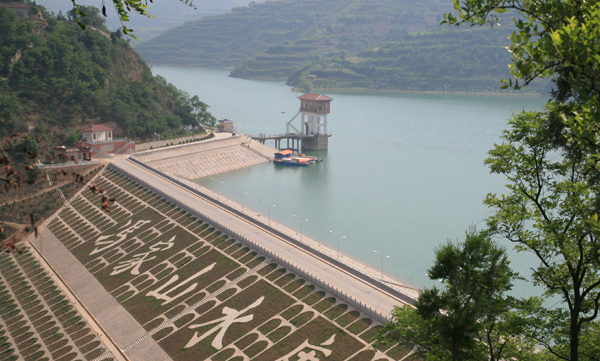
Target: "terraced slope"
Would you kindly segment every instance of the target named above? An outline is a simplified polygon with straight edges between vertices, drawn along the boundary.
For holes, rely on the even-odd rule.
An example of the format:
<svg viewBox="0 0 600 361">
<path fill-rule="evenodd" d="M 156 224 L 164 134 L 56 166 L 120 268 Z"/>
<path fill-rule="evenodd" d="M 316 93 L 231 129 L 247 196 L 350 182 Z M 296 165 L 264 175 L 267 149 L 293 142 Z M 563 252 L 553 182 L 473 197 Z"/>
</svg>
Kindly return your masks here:
<svg viewBox="0 0 600 361">
<path fill-rule="evenodd" d="M 451 4 L 442 0 L 425 0 L 417 2 L 405 0 L 280 0 L 261 3 L 251 3 L 246 7 L 239 7 L 224 15 L 204 18 L 172 29 L 151 40 L 138 45 L 136 49 L 145 60 L 153 64 L 165 64 L 195 66 L 238 66 L 251 57 L 272 46 L 291 45 L 298 46 L 309 55 L 304 61 L 318 58 L 323 55 L 340 54 L 346 52 L 353 54 L 382 41 L 393 40 L 409 32 L 423 32 L 437 26 L 442 12 L 451 10 Z M 297 51 L 290 58 L 279 58 L 281 69 L 277 67 L 275 62 L 270 63 L 273 73 L 270 77 L 288 76 L 281 71 L 289 68 L 289 62 L 296 63 Z M 262 56 L 285 54 L 275 48 Z M 237 76 L 252 76 L 243 74 Z"/>
<path fill-rule="evenodd" d="M 55 360 L 59 361 L 80 360 L 93 360 L 104 354 L 103 360 L 113 360 L 110 354 L 106 354 L 106 347 L 77 310 L 72 303 L 55 283 L 52 278 L 28 250 L 22 253 L 0 253 L 0 360 L 21 360 L 32 361 Z"/>
<path fill-rule="evenodd" d="M 445 13 L 452 11 L 451 2 L 440 0 L 277 0 L 235 8 L 228 14 L 205 18 L 170 30 L 136 47 L 144 59 L 153 64 L 234 67 L 230 76 L 251 79 L 286 79 L 287 84 L 306 92 L 325 92 L 344 89 L 379 89 L 409 91 L 424 91 L 499 92 L 501 84 L 500 79 L 510 78 L 511 54 L 504 49 L 510 42 L 507 37 L 515 30 L 512 18 L 508 14 L 500 15 L 499 23 L 492 27 L 459 27 L 440 25 Z M 528 92 L 548 92 L 549 81 L 539 81 L 532 87 L 526 87 Z"/>
<path fill-rule="evenodd" d="M 372 345 L 380 323 L 341 299 L 336 297 L 214 226 L 179 208 L 110 168 L 95 179 L 96 185 L 118 199 L 109 214 L 99 208 L 98 195 L 87 189 L 76 196 L 49 224 L 48 228 L 103 286 L 146 330 L 146 334 L 123 349 L 127 349 L 151 337 L 175 360 L 256 360 L 319 359 L 352 360 L 412 360 L 411 346 L 395 346 L 380 351 Z"/>
</svg>

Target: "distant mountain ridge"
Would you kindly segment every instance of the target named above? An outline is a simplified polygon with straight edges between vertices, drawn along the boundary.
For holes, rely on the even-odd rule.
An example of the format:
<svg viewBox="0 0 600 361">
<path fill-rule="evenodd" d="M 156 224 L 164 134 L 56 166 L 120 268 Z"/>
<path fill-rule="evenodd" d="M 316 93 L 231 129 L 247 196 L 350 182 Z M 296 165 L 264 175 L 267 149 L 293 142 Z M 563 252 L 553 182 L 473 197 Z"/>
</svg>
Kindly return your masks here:
<svg viewBox="0 0 600 361">
<path fill-rule="evenodd" d="M 206 18 L 173 29 L 137 47 L 137 51 L 149 62 L 156 64 L 235 66 L 268 47 L 302 40 L 306 42 L 312 39 L 315 46 L 328 45 L 325 36 L 330 36 L 336 39 L 336 49 L 352 51 L 362 50 L 369 42 L 394 39 L 394 33 L 403 33 L 425 31 L 436 26 L 443 12 L 450 9 L 446 0 L 427 0 L 417 3 L 407 0 L 380 0 L 376 2 L 363 0 L 279 0 L 258 4 L 252 3 L 247 7 L 239 7 L 224 15 Z M 400 23 L 404 19 L 412 19 L 410 23 Z M 373 17 L 377 17 L 376 22 L 369 24 Z"/>
<path fill-rule="evenodd" d="M 286 79 L 287 83 L 307 91 L 355 88 L 420 91 L 462 91 L 466 92 L 499 91 L 500 80 L 509 76 L 510 55 L 503 47 L 508 44 L 507 36 L 512 32 L 512 22 L 508 17 L 500 27 L 468 28 L 445 27 L 440 25 L 444 13 L 452 10 L 451 0 L 425 0 L 417 2 L 406 0 L 278 0 L 236 8 L 226 14 L 186 23 L 136 47 L 141 56 L 151 64 L 194 66 L 217 66 L 234 68 L 231 76 L 245 78 Z M 542 86 L 528 90 L 543 91 Z"/>
</svg>

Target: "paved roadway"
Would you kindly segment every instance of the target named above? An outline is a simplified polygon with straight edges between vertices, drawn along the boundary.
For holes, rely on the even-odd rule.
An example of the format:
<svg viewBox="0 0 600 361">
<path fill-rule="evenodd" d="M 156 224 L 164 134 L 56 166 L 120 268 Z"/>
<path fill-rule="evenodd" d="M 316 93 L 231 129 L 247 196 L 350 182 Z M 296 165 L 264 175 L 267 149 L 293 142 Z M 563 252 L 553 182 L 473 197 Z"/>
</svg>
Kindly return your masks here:
<svg viewBox="0 0 600 361">
<path fill-rule="evenodd" d="M 83 317 L 87 320 L 88 324 L 104 343 L 107 349 L 105 354 L 96 358 L 93 361 L 111 357 L 118 361 L 163 361 L 171 359 L 153 339 L 145 336 L 147 332 L 129 313 L 99 282 L 79 261 L 45 226 L 58 213 L 54 214 L 40 230 L 38 236 L 31 240 L 33 253 L 48 270 L 50 275 Z"/>
<path fill-rule="evenodd" d="M 298 266 L 307 273 L 318 276 L 321 280 L 341 290 L 363 304 L 368 306 L 382 315 L 389 316 L 394 306 L 405 305 L 406 302 L 338 268 L 286 241 L 243 219 L 224 209 L 210 203 L 182 187 L 178 186 L 140 166 L 125 159 L 115 159 L 112 163 L 136 177 L 143 180 L 152 186 L 165 192 L 172 198 L 190 206 L 198 212 L 223 224 L 235 232 L 243 235 L 252 242 L 260 245 L 287 261 Z M 352 300 L 344 300 L 352 305 Z"/>
</svg>

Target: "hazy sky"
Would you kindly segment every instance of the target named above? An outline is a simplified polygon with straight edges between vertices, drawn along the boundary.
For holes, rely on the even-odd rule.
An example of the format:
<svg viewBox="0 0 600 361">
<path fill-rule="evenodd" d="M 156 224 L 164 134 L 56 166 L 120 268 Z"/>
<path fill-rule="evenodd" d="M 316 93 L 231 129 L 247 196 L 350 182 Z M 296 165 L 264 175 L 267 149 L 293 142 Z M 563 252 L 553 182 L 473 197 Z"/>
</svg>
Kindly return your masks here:
<svg viewBox="0 0 600 361">
<path fill-rule="evenodd" d="M 155 18 L 148 18 L 131 12 L 129 24 L 126 24 L 128 28 L 133 28 L 136 35 L 141 41 L 154 36 L 170 28 L 180 25 L 187 21 L 196 20 L 203 16 L 223 14 L 234 7 L 245 6 L 252 0 L 194 0 L 195 9 L 189 7 L 177 0 L 156 0 L 148 5 L 148 11 Z M 65 13 L 72 9 L 72 0 L 36 0 L 36 4 L 44 6 L 48 10 L 55 13 L 61 11 Z M 107 13 L 106 24 L 109 30 L 113 31 L 117 29 L 121 26 L 113 4 L 111 0 L 103 0 L 106 5 Z M 100 8 L 102 4 L 102 0 L 76 0 L 78 5 L 94 6 Z M 262 2 L 266 0 L 255 0 L 255 2 Z"/>
<path fill-rule="evenodd" d="M 253 0 L 196 0 L 192 1 L 199 11 L 212 10 L 226 10 L 238 6 L 245 6 Z M 195 11 L 178 0 L 154 0 L 154 2 L 149 4 L 148 8 L 151 13 L 154 8 L 159 12 L 167 10 L 180 12 L 184 14 L 193 14 Z M 36 0 L 36 3 L 45 7 L 51 11 L 57 12 L 61 9 L 64 13 L 72 8 L 72 0 Z M 78 4 L 83 5 L 101 7 L 102 0 L 75 0 Z M 105 0 L 108 14 L 115 13 L 114 7 L 111 0 Z M 254 1 L 257 2 L 262 2 L 266 0 L 263 0 Z"/>
<path fill-rule="evenodd" d="M 154 3 L 149 3 L 148 11 L 155 16 L 160 15 L 161 12 L 167 11 L 171 14 L 176 13 L 183 17 L 189 14 L 197 13 L 198 11 L 191 8 L 176 0 L 155 0 Z M 56 13 L 60 10 L 66 12 L 72 9 L 73 5 L 71 0 L 36 0 L 36 4 L 44 6 L 47 9 Z M 102 0 L 76 0 L 77 4 L 101 8 L 102 4 Z M 105 0 L 108 17 L 107 22 L 111 17 L 116 16 L 116 10 L 111 0 Z M 195 5 L 201 9 L 205 8 L 206 3 L 212 3 L 212 1 L 201 0 L 202 6 Z M 132 15 L 131 21 L 139 21 L 138 17 L 142 19 L 146 17 Z"/>
</svg>

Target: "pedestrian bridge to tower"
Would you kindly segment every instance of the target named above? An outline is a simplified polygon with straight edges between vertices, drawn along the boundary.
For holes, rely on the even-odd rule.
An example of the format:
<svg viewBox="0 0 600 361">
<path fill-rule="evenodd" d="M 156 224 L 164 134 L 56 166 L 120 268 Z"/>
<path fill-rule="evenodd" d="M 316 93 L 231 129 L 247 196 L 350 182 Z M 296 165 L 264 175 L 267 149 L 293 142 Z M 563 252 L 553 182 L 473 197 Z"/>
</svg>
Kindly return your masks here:
<svg viewBox="0 0 600 361">
<path fill-rule="evenodd" d="M 256 136 L 252 136 L 253 139 L 265 144 L 266 141 L 273 140 L 275 144 L 275 148 L 280 149 L 284 148 L 298 150 L 323 150 L 328 149 L 328 139 L 331 135 L 327 129 L 327 116 L 330 112 L 330 104 L 333 98 L 320 94 L 308 93 L 298 97 L 301 102 L 299 112 L 287 123 L 286 134 L 276 134 L 272 135 L 260 134 Z M 300 116 L 300 124 L 298 128 L 292 123 Z M 286 141 L 286 146 L 282 148 L 282 141 Z"/>
</svg>

